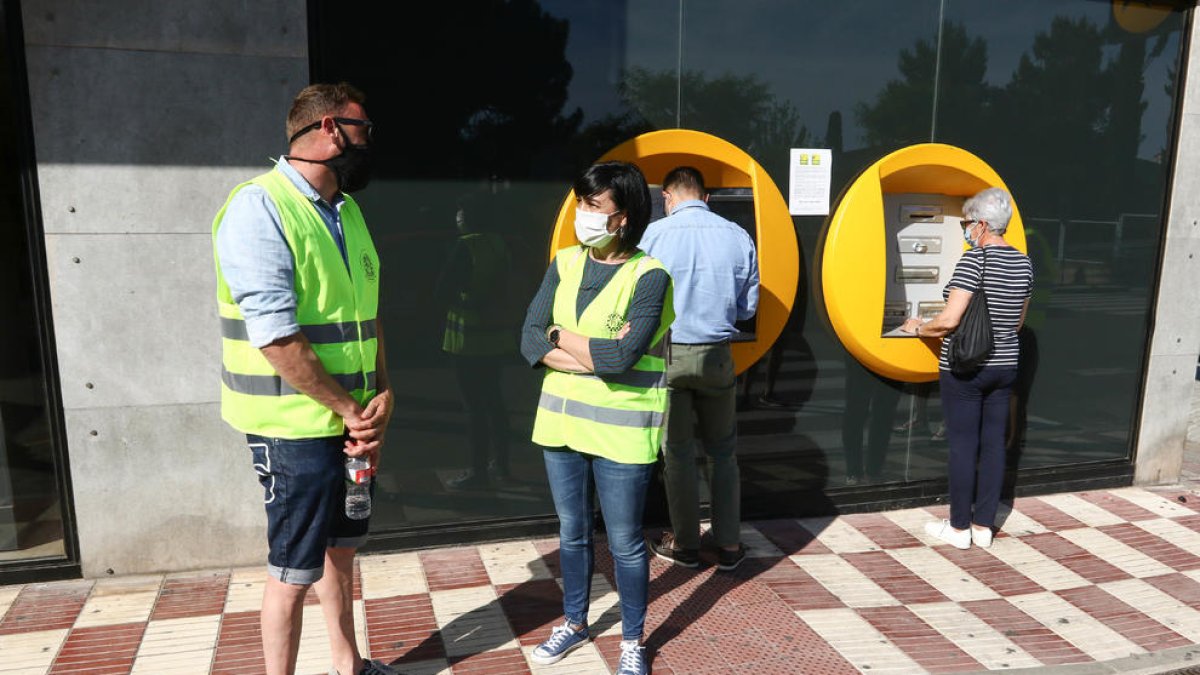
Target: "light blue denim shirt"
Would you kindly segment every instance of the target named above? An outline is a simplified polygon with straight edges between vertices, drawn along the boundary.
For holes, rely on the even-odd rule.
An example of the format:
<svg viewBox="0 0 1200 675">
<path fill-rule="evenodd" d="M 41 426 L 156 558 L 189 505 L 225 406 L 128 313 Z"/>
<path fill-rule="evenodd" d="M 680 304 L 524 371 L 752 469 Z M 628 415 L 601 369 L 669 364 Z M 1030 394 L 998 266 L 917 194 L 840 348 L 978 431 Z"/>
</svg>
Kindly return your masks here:
<svg viewBox="0 0 1200 675">
<path fill-rule="evenodd" d="M 678 204 L 669 217 L 650 223 L 638 247 L 664 264 L 673 279 L 675 320 L 672 326 L 671 342 L 686 344 L 700 344 L 718 342 L 736 334 L 735 321 L 751 318 L 757 310 L 759 278 L 755 247 L 750 235 L 739 226 L 712 212 L 703 200 L 690 200 Z"/>
<path fill-rule="evenodd" d="M 257 185 L 248 185 L 237 192 L 229 204 L 217 233 L 216 249 L 222 274 L 243 315 L 250 343 L 257 349 L 300 331 L 296 316 L 296 298 L 294 286 L 294 259 L 283 233 L 283 226 L 277 209 L 266 191 Z M 276 166 L 304 195 L 311 199 L 339 247 L 345 263 L 346 256 L 339 210 L 345 201 L 339 192 L 332 204 L 326 202 L 301 174 L 280 157 Z"/>
</svg>

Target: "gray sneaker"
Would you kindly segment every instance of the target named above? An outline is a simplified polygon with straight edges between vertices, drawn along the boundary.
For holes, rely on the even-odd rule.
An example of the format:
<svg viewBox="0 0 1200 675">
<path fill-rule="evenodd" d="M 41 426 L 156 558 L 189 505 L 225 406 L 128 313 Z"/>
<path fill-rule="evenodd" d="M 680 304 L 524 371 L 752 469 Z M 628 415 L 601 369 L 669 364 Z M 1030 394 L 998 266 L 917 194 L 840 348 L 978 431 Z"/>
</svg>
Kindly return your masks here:
<svg viewBox="0 0 1200 675">
<path fill-rule="evenodd" d="M 400 675 L 399 671 L 384 663 L 378 660 L 364 659 L 363 667 L 359 671 L 357 675 Z M 336 668 L 332 668 L 329 675 L 340 675 Z"/>
</svg>

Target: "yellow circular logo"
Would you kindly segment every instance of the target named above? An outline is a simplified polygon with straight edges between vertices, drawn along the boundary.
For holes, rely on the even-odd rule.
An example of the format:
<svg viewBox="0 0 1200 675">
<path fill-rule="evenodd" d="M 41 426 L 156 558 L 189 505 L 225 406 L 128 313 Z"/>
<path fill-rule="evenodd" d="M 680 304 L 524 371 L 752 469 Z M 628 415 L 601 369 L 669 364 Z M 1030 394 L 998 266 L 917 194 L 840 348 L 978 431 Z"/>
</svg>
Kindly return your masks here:
<svg viewBox="0 0 1200 675">
<path fill-rule="evenodd" d="M 1170 3 L 1151 0 L 1113 0 L 1113 16 L 1117 24 L 1126 31 L 1134 33 L 1142 33 L 1150 31 L 1162 23 L 1172 13 L 1172 7 Z"/>
</svg>

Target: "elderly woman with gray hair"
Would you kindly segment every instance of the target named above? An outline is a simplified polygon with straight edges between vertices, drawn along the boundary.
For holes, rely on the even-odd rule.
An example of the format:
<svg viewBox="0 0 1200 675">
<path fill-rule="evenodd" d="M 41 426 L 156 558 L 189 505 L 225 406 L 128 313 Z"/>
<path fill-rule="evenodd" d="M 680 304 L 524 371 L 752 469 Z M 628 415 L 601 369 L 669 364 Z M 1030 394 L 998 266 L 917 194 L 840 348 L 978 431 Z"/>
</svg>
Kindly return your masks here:
<svg viewBox="0 0 1200 675">
<path fill-rule="evenodd" d="M 969 248 L 957 263 L 953 276 L 943 291 L 945 310 L 928 321 L 909 319 L 902 328 L 924 339 L 939 339 L 955 332 L 974 293 L 984 289 L 991 318 L 994 342 L 991 356 L 976 371 L 966 374 L 953 373 L 947 359 L 948 340 L 942 342 L 939 363 L 940 390 L 949 448 L 950 519 L 926 524 L 926 533 L 964 550 L 973 544 L 985 548 L 991 545 L 1005 466 L 1005 441 L 1011 392 L 1017 375 L 1019 352 L 1017 333 L 1023 324 L 1032 288 L 1033 269 L 1029 257 L 1009 245 L 1004 237 L 1012 212 L 1010 194 L 999 188 L 987 188 L 967 200 L 963 205 L 962 231 Z"/>
</svg>

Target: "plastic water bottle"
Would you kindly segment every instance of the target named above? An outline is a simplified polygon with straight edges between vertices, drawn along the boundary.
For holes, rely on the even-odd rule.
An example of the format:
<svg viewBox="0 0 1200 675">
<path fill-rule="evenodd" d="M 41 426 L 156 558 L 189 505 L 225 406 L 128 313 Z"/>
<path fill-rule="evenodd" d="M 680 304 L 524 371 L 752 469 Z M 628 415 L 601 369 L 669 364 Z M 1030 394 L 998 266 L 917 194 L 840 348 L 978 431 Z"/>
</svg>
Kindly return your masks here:
<svg viewBox="0 0 1200 675">
<path fill-rule="evenodd" d="M 373 474 L 373 470 L 368 460 L 364 457 L 348 457 L 345 464 L 347 479 L 345 507 L 345 513 L 348 518 L 354 520 L 360 520 L 368 518 L 371 514 L 371 503 L 370 486 Z"/>
</svg>

